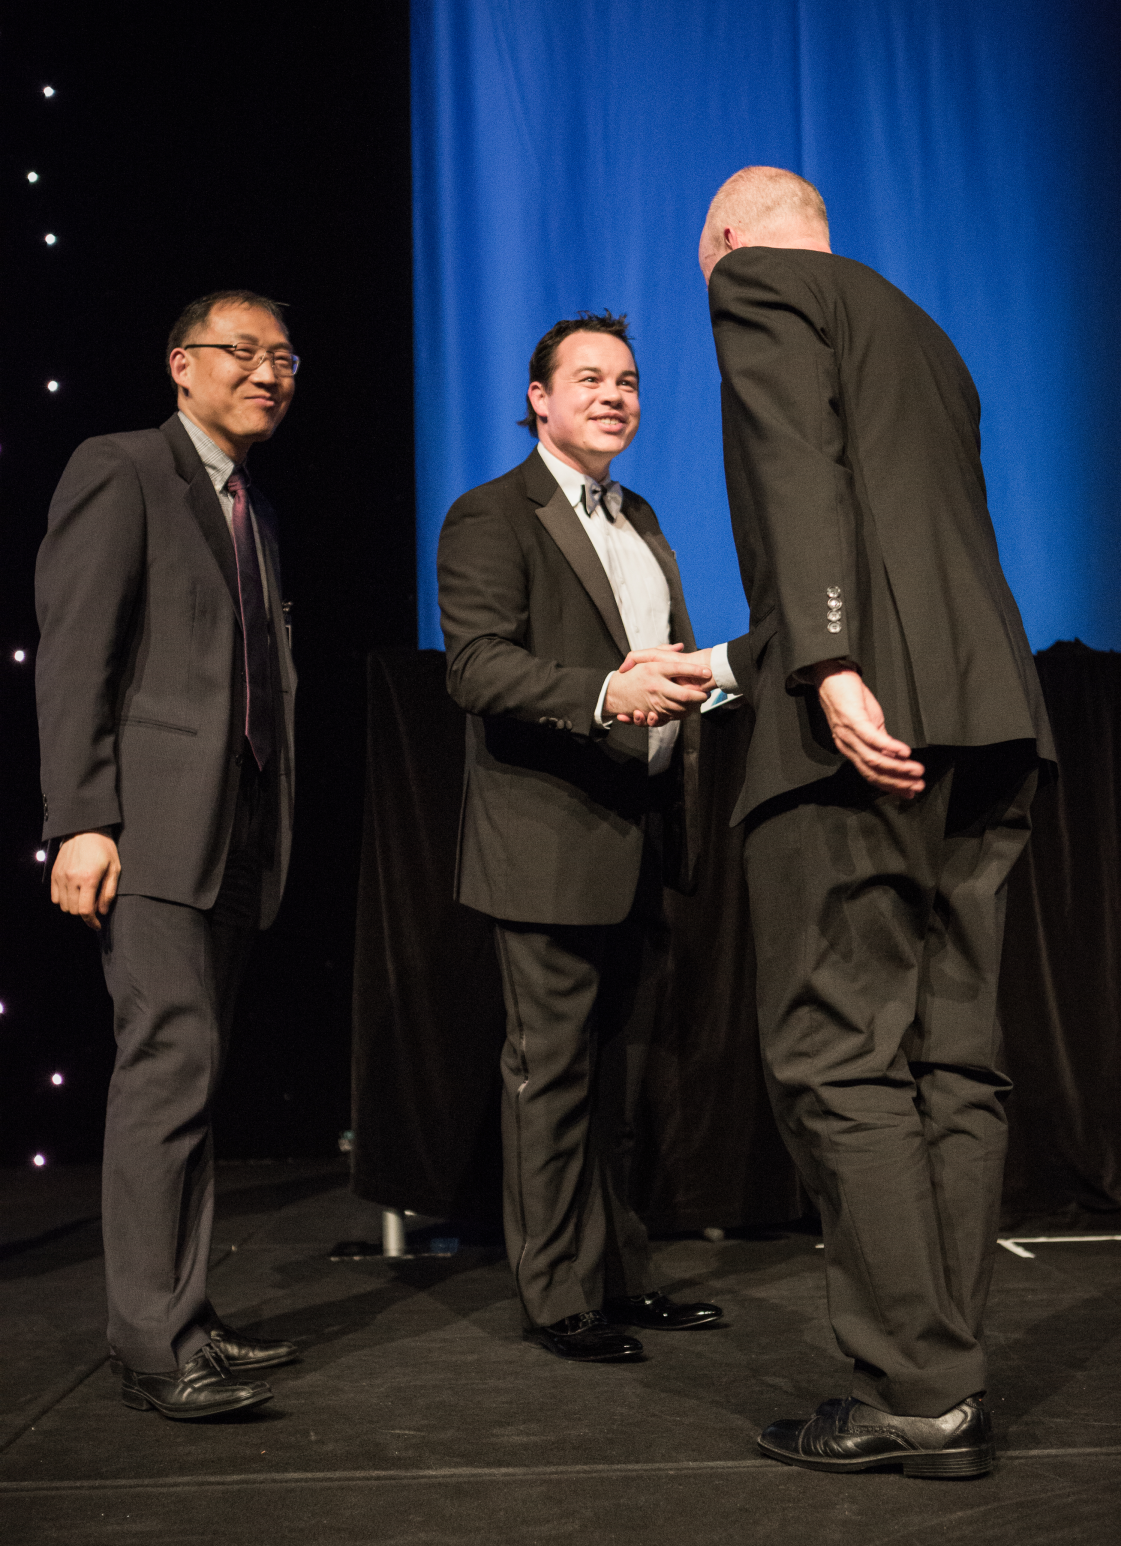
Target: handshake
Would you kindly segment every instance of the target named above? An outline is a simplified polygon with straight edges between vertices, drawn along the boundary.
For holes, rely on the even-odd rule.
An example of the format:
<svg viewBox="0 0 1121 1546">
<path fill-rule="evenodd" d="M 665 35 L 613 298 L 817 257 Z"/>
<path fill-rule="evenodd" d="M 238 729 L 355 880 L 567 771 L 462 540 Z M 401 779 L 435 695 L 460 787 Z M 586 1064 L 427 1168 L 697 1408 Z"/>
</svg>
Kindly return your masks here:
<svg viewBox="0 0 1121 1546">
<path fill-rule="evenodd" d="M 603 716 L 649 728 L 683 718 L 699 708 L 715 685 L 710 665 L 711 647 L 686 655 L 682 644 L 668 644 L 629 653 L 609 683 L 603 705 Z"/>
</svg>

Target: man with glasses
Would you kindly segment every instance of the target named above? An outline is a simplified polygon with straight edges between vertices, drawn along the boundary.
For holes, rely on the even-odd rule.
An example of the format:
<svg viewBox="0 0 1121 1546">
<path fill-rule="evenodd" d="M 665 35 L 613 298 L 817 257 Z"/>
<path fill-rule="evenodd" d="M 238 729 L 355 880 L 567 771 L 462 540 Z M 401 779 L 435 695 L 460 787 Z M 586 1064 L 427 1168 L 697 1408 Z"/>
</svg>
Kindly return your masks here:
<svg viewBox="0 0 1121 1546">
<path fill-rule="evenodd" d="M 53 499 L 35 576 L 41 640 L 36 671 L 46 838 L 57 844 L 51 899 L 99 934 L 105 979 L 113 1000 L 117 1056 L 108 1099 L 103 1168 L 103 1218 L 111 1351 L 122 1368 L 124 1403 L 175 1418 L 196 1418 L 259 1404 L 272 1396 L 258 1371 L 297 1356 L 292 1343 L 254 1340 L 224 1325 L 209 1302 L 206 1281 L 213 1211 L 211 1106 L 224 1059 L 238 987 L 254 932 L 270 923 L 279 907 L 291 845 L 294 669 L 285 632 L 273 513 L 244 468 L 249 448 L 272 435 L 292 403 L 297 365 L 278 304 L 240 289 L 211 295 L 188 306 L 171 331 L 166 364 L 177 389 L 178 411 L 157 429 L 95 437 L 74 452 Z"/>
</svg>

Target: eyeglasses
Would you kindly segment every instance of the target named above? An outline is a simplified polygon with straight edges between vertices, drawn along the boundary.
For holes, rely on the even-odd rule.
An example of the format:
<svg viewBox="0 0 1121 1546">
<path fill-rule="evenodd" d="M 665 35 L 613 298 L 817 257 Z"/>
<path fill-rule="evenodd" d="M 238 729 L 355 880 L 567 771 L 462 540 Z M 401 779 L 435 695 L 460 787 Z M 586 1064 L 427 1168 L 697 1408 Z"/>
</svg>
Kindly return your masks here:
<svg viewBox="0 0 1121 1546">
<path fill-rule="evenodd" d="M 215 348 L 225 351 L 249 372 L 257 369 L 267 356 L 271 361 L 278 376 L 293 376 L 298 372 L 300 357 L 287 350 L 280 349 L 258 348 L 245 344 L 196 343 L 183 345 L 183 349 L 202 348 Z"/>
</svg>

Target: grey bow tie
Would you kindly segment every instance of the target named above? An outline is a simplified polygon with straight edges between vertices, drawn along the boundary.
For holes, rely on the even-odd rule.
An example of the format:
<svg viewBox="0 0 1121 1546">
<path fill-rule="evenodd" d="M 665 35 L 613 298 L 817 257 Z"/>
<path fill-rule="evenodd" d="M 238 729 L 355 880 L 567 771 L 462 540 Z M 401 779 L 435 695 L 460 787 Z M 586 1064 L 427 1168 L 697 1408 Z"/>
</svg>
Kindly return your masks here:
<svg viewBox="0 0 1121 1546">
<path fill-rule="evenodd" d="M 585 478 L 585 505 L 589 515 L 593 514 L 598 505 L 607 521 L 614 523 L 621 507 L 621 497 L 618 484 L 612 480 L 602 485 L 589 478 Z"/>
</svg>

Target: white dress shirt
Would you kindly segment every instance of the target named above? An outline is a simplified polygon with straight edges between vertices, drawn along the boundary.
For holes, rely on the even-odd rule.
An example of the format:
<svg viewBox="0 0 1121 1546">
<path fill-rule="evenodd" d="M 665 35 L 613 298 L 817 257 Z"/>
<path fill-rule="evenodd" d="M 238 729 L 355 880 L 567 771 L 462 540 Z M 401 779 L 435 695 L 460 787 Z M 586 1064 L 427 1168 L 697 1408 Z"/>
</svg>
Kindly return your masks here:
<svg viewBox="0 0 1121 1546">
<path fill-rule="evenodd" d="M 710 659 L 710 667 L 715 686 L 730 694 L 739 693 L 739 685 L 729 665 L 727 642 L 712 647 Z"/>
<path fill-rule="evenodd" d="M 238 465 L 210 439 L 201 428 L 180 411 L 178 416 L 194 445 L 212 482 L 232 537 L 234 496 L 228 487 L 228 479 Z M 253 509 L 251 492 L 247 487 L 246 492 L 260 571 L 266 615 L 271 617 L 266 567 L 257 520 Z"/>
<path fill-rule="evenodd" d="M 670 594 L 665 575 L 651 549 L 622 513 L 622 496 L 617 483 L 606 485 L 606 500 L 615 520 L 608 520 L 597 502 L 589 515 L 590 496 L 585 493 L 594 480 L 560 460 L 539 443 L 537 452 L 580 518 L 608 577 L 631 650 L 637 650 L 670 643 Z M 668 768 L 680 725 L 674 721 L 649 730 L 648 771 L 652 776 Z M 603 718 L 603 703 L 613 671 L 606 677 L 595 709 L 595 724 L 607 729 L 613 721 Z"/>
</svg>

